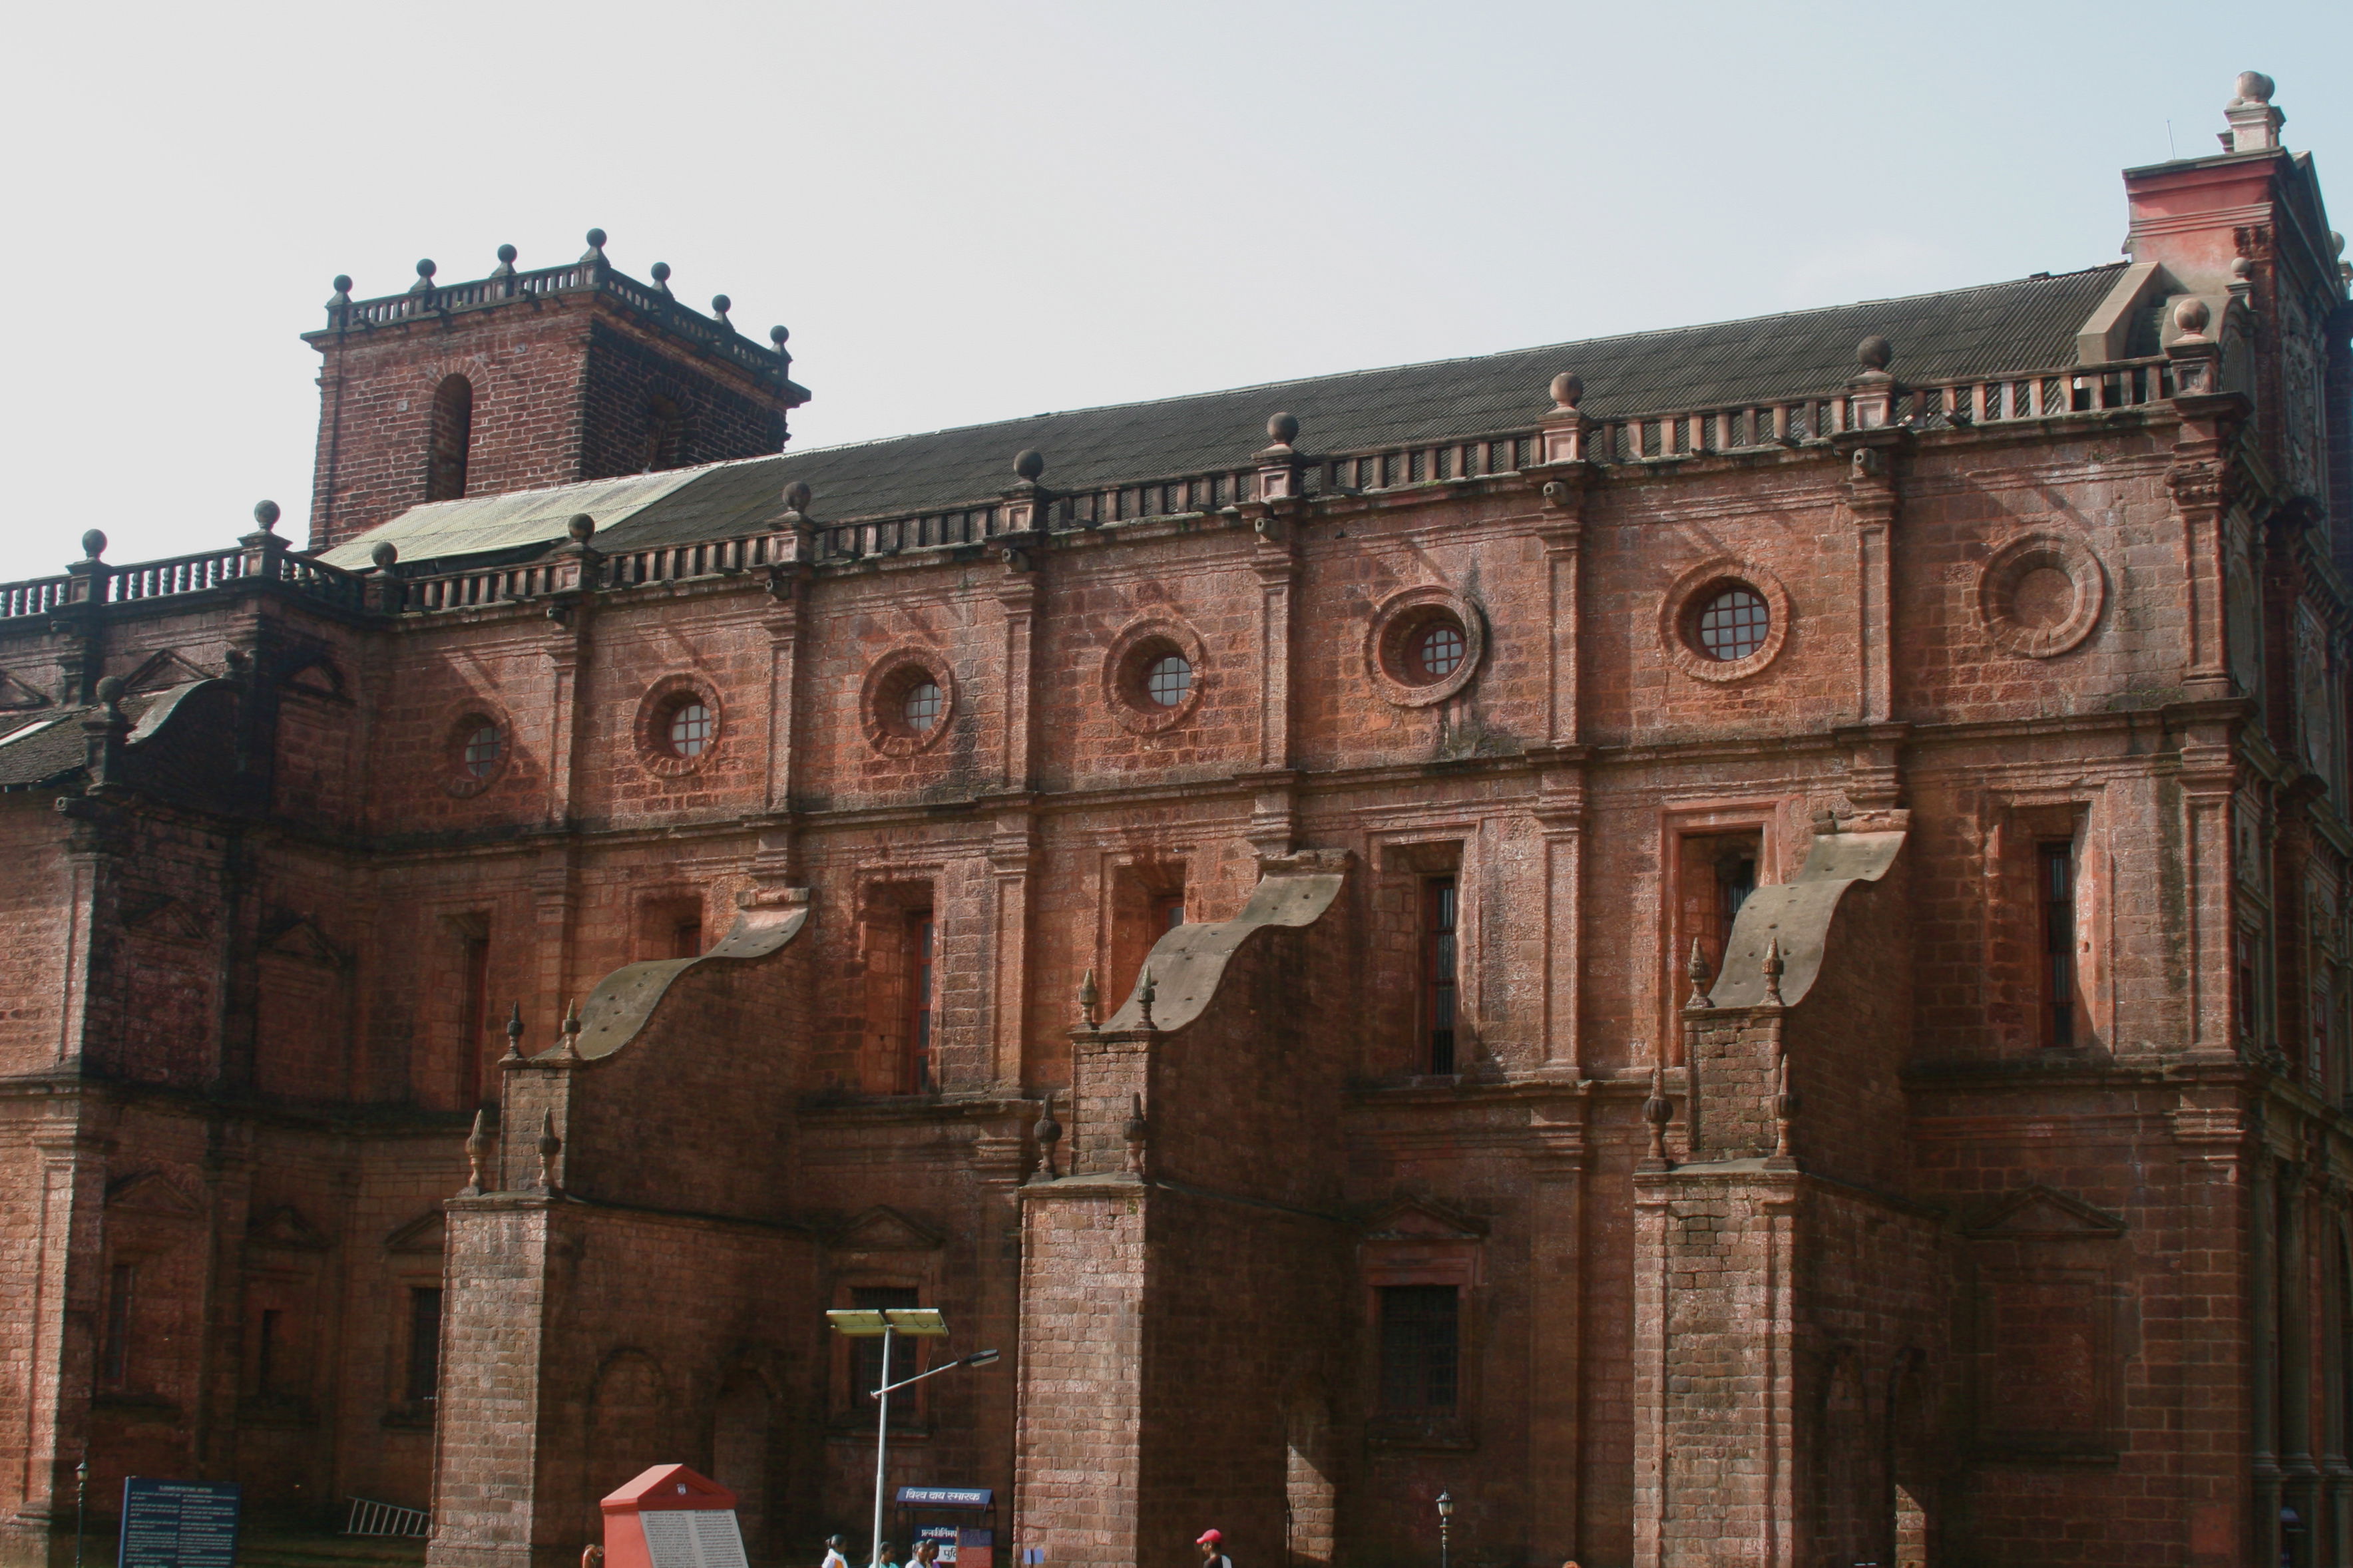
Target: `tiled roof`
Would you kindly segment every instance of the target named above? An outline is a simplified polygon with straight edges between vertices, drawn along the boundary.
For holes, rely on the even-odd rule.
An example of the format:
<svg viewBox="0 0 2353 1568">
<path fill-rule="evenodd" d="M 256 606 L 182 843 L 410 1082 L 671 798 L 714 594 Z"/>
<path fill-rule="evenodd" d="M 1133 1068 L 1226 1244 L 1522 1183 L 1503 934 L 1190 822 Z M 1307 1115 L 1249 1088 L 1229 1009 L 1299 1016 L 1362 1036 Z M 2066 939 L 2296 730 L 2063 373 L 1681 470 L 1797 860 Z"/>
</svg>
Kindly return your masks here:
<svg viewBox="0 0 2353 1568">
<path fill-rule="evenodd" d="M 1892 340 L 1896 375 L 1921 383 L 2073 364 L 2078 329 L 2111 289 L 2123 263 L 1931 294 L 1068 412 L 715 465 L 638 500 L 606 480 L 541 492 L 527 509 L 511 496 L 420 507 L 326 553 L 330 564 L 364 567 L 377 539 L 393 539 L 407 561 L 525 544 L 533 525 L 552 542 L 575 510 L 597 518 L 599 545 L 620 550 L 754 531 L 776 513 L 782 487 L 800 479 L 813 489 L 812 514 L 824 521 L 943 510 L 997 498 L 1011 484 L 1014 454 L 1033 447 L 1047 457 L 1046 485 L 1071 489 L 1248 467 L 1271 414 L 1289 410 L 1303 422 L 1299 446 L 1310 453 L 1373 450 L 1531 427 L 1550 405 L 1546 388 L 1554 374 L 1573 369 L 1585 382 L 1584 411 L 1600 417 L 1830 395 L 1854 373 L 1856 342 L 1873 332 Z"/>
</svg>

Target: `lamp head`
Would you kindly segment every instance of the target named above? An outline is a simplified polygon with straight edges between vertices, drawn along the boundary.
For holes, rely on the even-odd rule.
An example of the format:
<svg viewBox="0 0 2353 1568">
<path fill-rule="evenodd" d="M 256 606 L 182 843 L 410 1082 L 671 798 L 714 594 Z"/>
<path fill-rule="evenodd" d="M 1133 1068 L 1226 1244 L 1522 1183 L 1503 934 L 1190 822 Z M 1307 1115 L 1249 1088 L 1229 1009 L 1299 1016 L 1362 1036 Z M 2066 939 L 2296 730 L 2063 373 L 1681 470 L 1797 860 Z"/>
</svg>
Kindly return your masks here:
<svg viewBox="0 0 2353 1568">
<path fill-rule="evenodd" d="M 972 1353 L 963 1359 L 963 1364 L 969 1367 L 990 1365 L 1000 1359 L 1000 1351 L 994 1349 L 987 1349 Z"/>
<path fill-rule="evenodd" d="M 1450 1493 L 1442 1491 L 1434 1501 L 1440 1519 L 1449 1519 L 1453 1511 L 1454 1504 Z"/>
</svg>

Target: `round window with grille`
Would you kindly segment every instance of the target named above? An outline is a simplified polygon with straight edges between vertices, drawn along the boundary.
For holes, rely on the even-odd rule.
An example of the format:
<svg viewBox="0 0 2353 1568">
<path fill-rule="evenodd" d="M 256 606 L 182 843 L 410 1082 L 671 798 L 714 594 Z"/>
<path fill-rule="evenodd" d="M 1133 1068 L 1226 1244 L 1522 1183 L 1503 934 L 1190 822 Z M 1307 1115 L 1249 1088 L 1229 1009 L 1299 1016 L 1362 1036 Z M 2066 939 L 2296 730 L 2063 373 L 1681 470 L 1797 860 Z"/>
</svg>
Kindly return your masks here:
<svg viewBox="0 0 2353 1568">
<path fill-rule="evenodd" d="M 674 704 L 669 713 L 665 734 L 668 747 L 673 756 L 688 759 L 701 757 L 709 748 L 716 736 L 716 720 L 709 707 L 697 698 L 688 698 Z"/>
<path fill-rule="evenodd" d="M 1748 658 L 1764 647 L 1771 629 L 1770 609 L 1763 596 L 1746 584 L 1732 583 L 1723 585 L 1701 605 L 1695 622 L 1695 639 L 1701 654 L 1724 663 Z"/>
</svg>

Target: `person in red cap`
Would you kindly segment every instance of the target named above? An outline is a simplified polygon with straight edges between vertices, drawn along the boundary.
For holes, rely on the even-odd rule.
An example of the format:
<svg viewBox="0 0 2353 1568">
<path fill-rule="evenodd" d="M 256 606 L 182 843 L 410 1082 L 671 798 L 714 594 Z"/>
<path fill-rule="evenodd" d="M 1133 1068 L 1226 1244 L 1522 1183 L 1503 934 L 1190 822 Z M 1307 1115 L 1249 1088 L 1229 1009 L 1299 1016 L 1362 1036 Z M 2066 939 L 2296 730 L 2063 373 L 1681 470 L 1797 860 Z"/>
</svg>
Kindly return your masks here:
<svg viewBox="0 0 2353 1568">
<path fill-rule="evenodd" d="M 1222 1535 L 1220 1531 L 1213 1528 L 1204 1532 L 1196 1542 L 1201 1552 L 1202 1568 L 1233 1568 L 1231 1559 L 1222 1552 Z"/>
</svg>

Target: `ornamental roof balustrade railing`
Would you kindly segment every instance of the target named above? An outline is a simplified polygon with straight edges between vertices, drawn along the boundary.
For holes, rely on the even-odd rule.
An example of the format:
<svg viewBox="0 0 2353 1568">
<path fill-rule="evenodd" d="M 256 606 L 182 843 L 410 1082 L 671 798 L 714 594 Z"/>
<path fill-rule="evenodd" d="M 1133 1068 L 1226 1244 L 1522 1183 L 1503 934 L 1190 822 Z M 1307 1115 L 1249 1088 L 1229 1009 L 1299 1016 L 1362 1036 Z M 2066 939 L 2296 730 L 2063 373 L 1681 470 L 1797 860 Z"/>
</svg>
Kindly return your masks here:
<svg viewBox="0 0 2353 1568">
<path fill-rule="evenodd" d="M 786 374 L 788 362 L 776 350 L 762 346 L 666 294 L 602 264 L 583 261 L 447 286 L 434 285 L 400 294 L 329 306 L 329 332 L 374 328 L 499 305 L 518 298 L 602 293 L 660 321 L 670 329 L 753 373 L 766 375 Z"/>
<path fill-rule="evenodd" d="M 2169 399 L 2175 391 L 2168 360 L 2153 356 L 2105 364 L 1937 382 L 1899 390 L 1893 412 L 1897 425 L 1922 431 L 2068 416 L 2139 406 Z M 1819 442 L 1855 426 L 1854 397 L 1844 394 L 1594 418 L 1588 448 L 1601 463 L 1635 464 Z M 1363 494 L 1519 471 L 1540 461 L 1539 434 L 1533 428 L 1373 451 L 1307 457 L 1300 476 L 1309 496 Z M 108 604 L 195 592 L 253 574 L 270 562 L 281 582 L 352 609 L 366 607 L 369 578 L 277 550 L 223 550 L 104 570 Z M 1133 481 L 1054 495 L 1044 510 L 1050 531 L 1071 531 L 1144 518 L 1215 512 L 1256 497 L 1255 467 Z M 822 523 L 817 529 L 819 560 L 842 561 L 980 543 L 1007 532 L 1001 501 L 977 501 L 964 507 Z M 590 581 L 602 590 L 763 571 L 791 559 L 788 533 L 770 531 L 613 551 L 600 559 Z M 543 559 L 415 575 L 396 567 L 375 607 L 427 613 L 533 599 L 558 588 L 558 563 Z M 0 619 L 44 615 L 71 602 L 73 577 L 69 574 L 0 585 Z M 587 273 L 579 266 L 550 272 Z"/>
<path fill-rule="evenodd" d="M 111 605 L 197 593 L 248 580 L 275 580 L 308 595 L 353 610 L 363 607 L 364 580 L 355 574 L 274 548 L 240 546 L 118 566 L 101 565 L 88 574 L 90 595 L 101 604 Z M 0 585 L 0 620 L 44 615 L 79 603 L 71 574 Z"/>
</svg>

